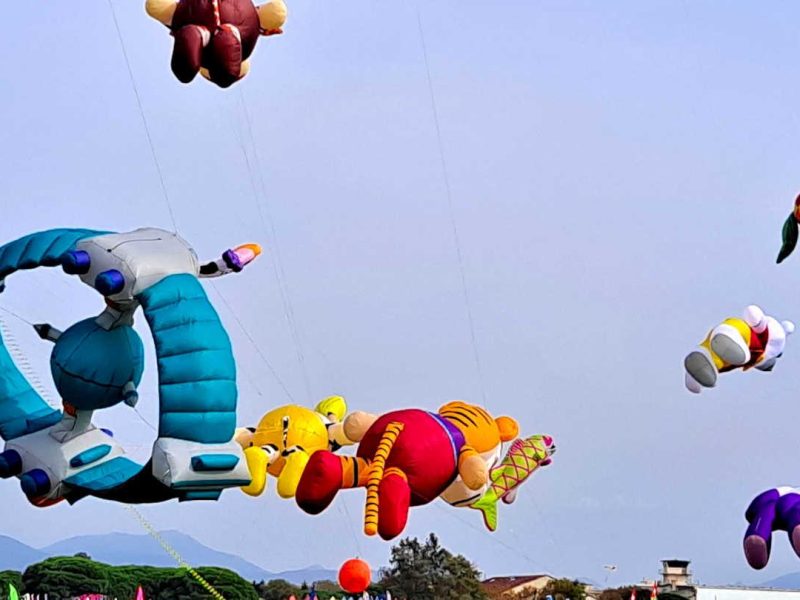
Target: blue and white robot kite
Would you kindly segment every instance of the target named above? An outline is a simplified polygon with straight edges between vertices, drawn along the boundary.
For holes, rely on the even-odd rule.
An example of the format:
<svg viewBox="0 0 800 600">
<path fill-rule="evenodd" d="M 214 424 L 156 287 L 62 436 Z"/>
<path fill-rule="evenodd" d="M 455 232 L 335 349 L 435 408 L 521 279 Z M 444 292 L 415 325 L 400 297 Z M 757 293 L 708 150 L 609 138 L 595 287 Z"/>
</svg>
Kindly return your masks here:
<svg viewBox="0 0 800 600">
<path fill-rule="evenodd" d="M 62 331 L 48 324 L 35 325 L 39 336 L 54 343 L 50 361 L 53 378 L 63 403 L 63 412 L 49 406 L 27 382 L 0 339 L 0 434 L 6 445 L 0 456 L 0 478 L 18 477 L 28 499 L 37 506 L 47 506 L 66 499 L 70 504 L 88 495 L 126 503 L 159 502 L 174 498 L 183 500 L 217 499 L 224 488 L 247 485 L 251 478 L 240 446 L 234 439 L 237 397 L 236 370 L 229 337 L 197 278 L 237 273 L 260 254 L 260 247 L 250 244 L 226 251 L 219 260 L 201 264 L 193 248 L 175 233 L 155 228 L 143 228 L 125 234 L 76 229 L 55 229 L 32 234 L 0 247 L 0 291 L 5 290 L 5 279 L 17 270 L 57 265 L 100 292 L 107 304 L 101 315 L 81 321 Z M 109 432 L 92 425 L 92 412 L 124 402 L 135 406 L 144 364 L 143 342 L 132 327 L 134 314 L 140 306 L 152 333 L 156 351 L 159 383 L 159 426 L 150 461 L 143 466 L 131 461 Z"/>
</svg>

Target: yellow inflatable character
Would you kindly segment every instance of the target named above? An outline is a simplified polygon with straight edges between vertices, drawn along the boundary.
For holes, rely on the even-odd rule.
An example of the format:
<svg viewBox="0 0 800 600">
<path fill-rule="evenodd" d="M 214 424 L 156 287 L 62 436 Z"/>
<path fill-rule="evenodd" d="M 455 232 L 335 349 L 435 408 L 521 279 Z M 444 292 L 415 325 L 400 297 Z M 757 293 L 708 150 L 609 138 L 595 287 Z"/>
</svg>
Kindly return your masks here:
<svg viewBox="0 0 800 600">
<path fill-rule="evenodd" d="M 718 375 L 735 369 L 748 370 L 752 368 L 763 371 L 771 371 L 783 353 L 788 335 L 794 331 L 795 327 L 791 321 L 779 321 L 768 315 L 757 305 L 749 305 L 744 311 L 741 318 L 729 318 L 709 332 L 698 348 L 688 354 L 684 360 L 685 374 L 685 384 L 688 390 L 694 393 L 700 393 L 702 389 L 715 387 Z"/>
<path fill-rule="evenodd" d="M 346 401 L 340 396 L 331 396 L 321 401 L 313 410 L 299 405 L 288 405 L 277 408 L 266 413 L 255 428 L 242 428 L 237 431 L 236 439 L 242 445 L 252 479 L 250 484 L 242 488 L 247 495 L 258 496 L 266 489 L 268 473 L 277 479 L 277 492 L 281 498 L 293 498 L 299 481 L 311 454 L 318 450 L 336 451 L 343 446 L 355 443 L 346 436 L 342 422 L 347 410 Z"/>
</svg>

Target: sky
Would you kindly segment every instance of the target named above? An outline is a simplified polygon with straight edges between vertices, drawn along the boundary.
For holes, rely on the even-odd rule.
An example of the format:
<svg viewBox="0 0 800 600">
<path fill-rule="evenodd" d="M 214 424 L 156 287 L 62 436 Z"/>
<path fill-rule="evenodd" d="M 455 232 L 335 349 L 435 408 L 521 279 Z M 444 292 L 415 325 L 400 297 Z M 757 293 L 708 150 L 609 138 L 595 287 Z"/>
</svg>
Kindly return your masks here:
<svg viewBox="0 0 800 600">
<path fill-rule="evenodd" d="M 413 405 L 431 410 L 456 397 L 484 404 L 494 413 L 516 416 L 524 433 L 550 433 L 559 445 L 553 464 L 526 483 L 516 504 L 501 510 L 499 532 L 485 533 L 477 513 L 436 503 L 412 510 L 406 534 L 420 537 L 434 530 L 447 548 L 468 556 L 489 576 L 543 572 L 605 581 L 604 564 L 618 565 L 609 585 L 655 577 L 662 558 L 690 558 L 697 578 L 706 583 L 760 582 L 800 568 L 784 536 L 775 540 L 771 564 L 760 574 L 748 569 L 741 551 L 745 507 L 763 489 L 800 481 L 797 443 L 800 350 L 792 339 L 774 373 L 726 374 L 715 389 L 694 397 L 683 389 L 682 359 L 713 325 L 754 302 L 776 317 L 799 320 L 797 256 L 776 267 L 781 226 L 798 191 L 800 59 L 796 2 L 564 1 L 313 2 L 292 0 L 285 36 L 260 39 L 247 80 L 225 91 L 199 80 L 185 87 L 168 70 L 172 38 L 133 1 L 112 0 L 177 229 L 204 256 L 212 258 L 234 244 L 258 240 L 266 253 L 242 274 L 207 286 L 233 341 L 239 372 L 241 425 L 255 424 L 265 411 L 290 401 L 311 405 L 333 392 L 346 395 L 351 408 L 380 412 Z M 0 239 L 9 240 L 39 229 L 69 226 L 117 230 L 172 225 L 108 2 L 12 2 L 0 46 Z M 333 568 L 357 553 L 377 566 L 387 563 L 390 545 L 359 534 L 364 494 L 345 491 L 323 515 L 310 518 L 272 488 L 256 500 L 228 490 L 218 503 L 171 503 L 142 507 L 142 514 L 159 529 L 175 529 L 275 571 L 319 563 Z M 0 532 L 37 546 L 75 535 L 113 531 L 140 532 L 139 525 L 121 506 L 92 499 L 42 510 L 28 506 L 15 481 L 0 482 Z M 98 295 L 60 272 L 42 270 L 10 277 L 1 305 L 28 320 L 64 327 L 101 310 Z M 96 415 L 141 461 L 147 458 L 155 433 L 124 405 Z M 49 349 L 22 320 L 0 314 L 47 386 Z M 449 210 L 416 11 L 420 11 L 453 199 Z M 158 419 L 153 356 L 151 350 L 139 408 L 145 420 Z M 452 224 L 456 226 L 475 332 L 473 348 Z"/>
</svg>

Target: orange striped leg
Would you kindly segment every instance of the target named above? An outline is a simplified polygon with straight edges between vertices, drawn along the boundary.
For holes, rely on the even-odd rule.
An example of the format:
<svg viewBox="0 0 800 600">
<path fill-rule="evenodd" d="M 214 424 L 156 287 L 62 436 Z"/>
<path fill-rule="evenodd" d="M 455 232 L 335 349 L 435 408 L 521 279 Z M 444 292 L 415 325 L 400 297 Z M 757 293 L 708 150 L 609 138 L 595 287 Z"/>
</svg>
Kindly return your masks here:
<svg viewBox="0 0 800 600">
<path fill-rule="evenodd" d="M 370 463 L 365 459 L 353 456 L 341 456 L 340 458 L 342 465 L 342 481 L 341 485 L 342 489 L 361 487 L 366 487 L 370 467 Z"/>
<path fill-rule="evenodd" d="M 378 445 L 367 479 L 367 498 L 365 507 L 364 526 L 365 535 L 372 536 L 378 532 L 379 508 L 379 486 L 384 475 L 385 465 L 392 448 L 404 426 L 398 422 L 391 422 L 387 426 Z"/>
</svg>

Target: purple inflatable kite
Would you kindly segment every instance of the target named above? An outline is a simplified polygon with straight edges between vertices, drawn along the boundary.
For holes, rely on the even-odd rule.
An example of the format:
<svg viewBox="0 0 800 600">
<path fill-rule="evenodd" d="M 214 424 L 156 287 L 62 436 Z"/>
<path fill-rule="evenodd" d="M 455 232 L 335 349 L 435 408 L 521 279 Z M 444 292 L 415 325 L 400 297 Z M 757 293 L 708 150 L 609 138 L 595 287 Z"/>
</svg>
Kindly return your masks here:
<svg viewBox="0 0 800 600">
<path fill-rule="evenodd" d="M 800 555 L 800 490 L 790 487 L 780 487 L 768 490 L 758 495 L 751 503 L 746 512 L 746 518 L 749 524 L 743 542 L 746 559 L 750 566 L 756 569 L 763 569 L 767 564 L 769 559 L 771 547 L 771 539 L 773 531 L 786 531 L 789 536 L 790 543 L 796 554 Z"/>
</svg>

